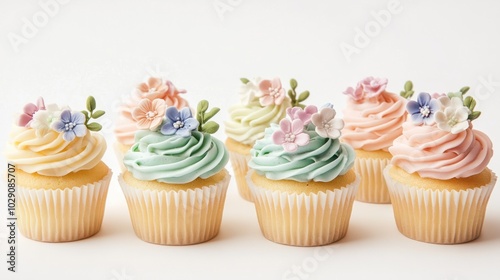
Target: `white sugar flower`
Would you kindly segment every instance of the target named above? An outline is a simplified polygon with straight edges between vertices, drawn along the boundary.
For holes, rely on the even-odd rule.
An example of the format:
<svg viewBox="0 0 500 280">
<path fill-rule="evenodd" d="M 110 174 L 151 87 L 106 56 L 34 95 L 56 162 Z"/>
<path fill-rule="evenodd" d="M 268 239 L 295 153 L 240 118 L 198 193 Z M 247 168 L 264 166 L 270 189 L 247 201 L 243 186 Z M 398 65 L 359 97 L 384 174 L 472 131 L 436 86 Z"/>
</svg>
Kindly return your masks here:
<svg viewBox="0 0 500 280">
<path fill-rule="evenodd" d="M 259 84 L 260 83 L 262 79 L 258 77 L 256 79 L 250 80 L 246 83 L 243 83 L 240 88 L 240 97 L 241 103 L 247 105 L 249 104 L 258 97 L 260 93 Z"/>
<path fill-rule="evenodd" d="M 33 115 L 33 119 L 29 126 L 34 129 L 37 136 L 40 137 L 47 133 L 47 132 L 51 127 L 52 123 L 60 119 L 61 112 L 67 107 L 60 108 L 56 103 L 47 105 L 45 110 L 39 110 Z"/>
<path fill-rule="evenodd" d="M 344 123 L 342 119 L 335 118 L 336 112 L 333 108 L 327 107 L 321 109 L 320 113 L 316 113 L 311 117 L 312 123 L 316 126 L 315 130 L 318 135 L 324 138 L 328 138 L 335 139 L 339 138 L 341 134 L 341 130 L 344 126 Z"/>
<path fill-rule="evenodd" d="M 441 110 L 435 113 L 435 120 L 437 124 L 438 128 L 442 129 L 442 130 L 451 132 L 453 134 L 457 134 L 465 130 L 469 127 L 469 122 L 468 117 L 470 112 L 468 108 L 463 105 L 463 100 L 459 97 L 452 97 L 451 99 L 447 97 L 442 97 L 438 100 L 441 102 Z"/>
</svg>

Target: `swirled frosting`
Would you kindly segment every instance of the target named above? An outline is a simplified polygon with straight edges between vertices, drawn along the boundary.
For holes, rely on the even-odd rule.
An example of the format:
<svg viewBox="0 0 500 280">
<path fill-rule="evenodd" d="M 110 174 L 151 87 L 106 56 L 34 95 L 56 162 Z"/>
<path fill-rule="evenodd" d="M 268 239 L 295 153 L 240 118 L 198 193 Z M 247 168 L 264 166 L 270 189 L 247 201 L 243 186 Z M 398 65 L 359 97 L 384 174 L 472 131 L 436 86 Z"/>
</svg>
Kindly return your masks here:
<svg viewBox="0 0 500 280">
<path fill-rule="evenodd" d="M 16 164 L 16 167 L 28 173 L 36 173 L 47 176 L 63 176 L 73 172 L 92 169 L 100 162 L 106 149 L 106 142 L 102 135 L 88 131 L 85 136 L 76 138 L 72 141 L 68 142 L 63 139 L 63 134 L 55 131 L 51 130 L 41 137 L 37 137 L 34 129 L 16 126 L 13 126 L 9 139 L 10 139 L 6 149 L 6 156 L 8 160 Z"/>
<path fill-rule="evenodd" d="M 425 177 L 444 180 L 455 178 L 461 178 L 473 176 L 483 171 L 488 164 L 493 154 L 492 146 L 492 142 L 485 134 L 470 127 L 464 131 L 457 134 L 453 134 L 440 129 L 435 125 L 415 125 L 410 122 L 403 123 L 403 134 L 395 140 L 393 146 L 388 150 L 393 156 L 392 163 L 409 173 L 417 172 L 421 177 Z"/>
<path fill-rule="evenodd" d="M 368 151 L 385 150 L 392 145 L 393 140 L 400 136 L 402 131 L 402 125 L 406 119 L 406 100 L 398 95 L 384 91 L 376 97 L 364 99 L 359 101 L 349 98 L 346 108 L 343 112 L 345 125 L 342 131 L 342 140 L 356 149 L 360 149 Z"/>
<path fill-rule="evenodd" d="M 290 100 L 286 97 L 280 105 L 261 106 L 258 98 L 253 98 L 249 104 L 240 104 L 234 105 L 229 108 L 229 120 L 225 121 L 225 129 L 226 135 L 236 141 L 246 145 L 252 145 L 259 139 L 264 137 L 266 128 L 272 123 L 277 123 L 286 116 L 286 109 L 291 106 Z"/>
<path fill-rule="evenodd" d="M 214 175 L 223 169 L 228 161 L 229 157 L 228 153 L 223 143 L 209 134 L 193 131 L 191 137 L 183 137 L 175 135 L 167 136 L 158 132 L 146 131 L 138 131 L 136 134 L 136 142 L 132 147 L 125 155 L 124 160 L 124 164 L 128 170 L 136 179 L 143 180 L 156 180 L 160 182 L 176 184 L 182 184 L 191 182 L 198 178 L 206 179 Z"/>
<path fill-rule="evenodd" d="M 272 180 L 293 180 L 301 182 L 313 181 L 320 182 L 327 182 L 331 181 L 340 175 L 344 175 L 353 165 L 355 157 L 355 152 L 349 145 L 342 143 L 337 139 L 325 138 L 321 137 L 316 133 L 312 124 L 309 124 L 304 132 L 310 135 L 310 140 L 308 144 L 304 146 L 300 146 L 295 152 L 286 152 L 281 145 L 273 144 L 272 135 L 280 127 L 276 124 L 271 124 L 271 126 L 265 130 L 265 136 L 262 140 L 257 140 L 251 152 L 252 158 L 249 163 L 249 167 L 253 168 L 258 174 L 263 175 Z"/>
<path fill-rule="evenodd" d="M 115 130 L 114 130 L 117 141 L 126 146 L 132 146 L 134 143 L 134 134 L 138 129 L 136 125 L 136 121 L 132 118 L 132 110 L 137 107 L 140 101 L 144 98 L 149 98 L 153 101 L 153 98 L 159 98 L 165 100 L 166 106 L 174 106 L 178 108 L 178 109 L 189 106 L 187 101 L 178 94 L 168 94 L 169 90 L 159 95 L 143 96 L 135 89 L 129 97 L 123 100 L 123 104 L 120 106 L 118 116 L 116 120 Z"/>
</svg>

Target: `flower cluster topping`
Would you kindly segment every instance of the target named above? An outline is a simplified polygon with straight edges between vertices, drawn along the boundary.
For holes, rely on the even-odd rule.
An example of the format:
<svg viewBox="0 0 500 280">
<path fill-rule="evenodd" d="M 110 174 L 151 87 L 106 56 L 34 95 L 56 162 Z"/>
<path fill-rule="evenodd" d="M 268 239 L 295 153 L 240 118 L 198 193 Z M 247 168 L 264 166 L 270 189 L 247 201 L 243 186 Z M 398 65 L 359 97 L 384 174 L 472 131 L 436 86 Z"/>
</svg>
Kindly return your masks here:
<svg viewBox="0 0 500 280">
<path fill-rule="evenodd" d="M 272 136 L 273 142 L 278 145 L 282 145 L 285 151 L 290 152 L 295 152 L 299 146 L 304 146 L 308 144 L 310 140 L 310 134 L 307 133 L 307 128 L 311 129 L 314 128 L 315 132 L 321 137 L 335 139 L 339 138 L 341 134 L 341 130 L 344 126 L 343 120 L 335 118 L 336 112 L 333 108 L 333 105 L 325 105 L 319 112 L 317 106 L 311 105 L 304 108 L 297 107 L 287 108 L 287 118 L 282 119 L 279 124 L 280 130 L 275 131 Z"/>
<path fill-rule="evenodd" d="M 88 130 L 93 131 L 98 131 L 102 129 L 102 126 L 96 122 L 88 123 L 92 119 L 97 119 L 106 113 L 101 110 L 96 110 L 96 102 L 93 96 L 89 96 L 87 99 L 87 111 L 75 111 L 66 106 L 60 107 L 55 104 L 50 104 L 46 105 L 42 97 L 37 100 L 37 105 L 30 103 L 24 106 L 23 112 L 19 117 L 17 124 L 25 127 L 34 129 L 37 136 L 42 138 L 48 131 L 52 130 L 61 133 L 64 140 L 69 142 L 74 140 L 77 137 L 82 137 L 86 135 Z"/>
<path fill-rule="evenodd" d="M 367 98 L 372 98 L 377 97 L 380 93 L 384 92 L 388 81 L 386 78 L 380 78 L 368 77 L 358 82 L 356 88 L 348 87 L 344 93 L 344 94 L 348 95 L 356 101 L 361 101 Z"/>
<path fill-rule="evenodd" d="M 221 110 L 215 107 L 208 111 L 209 104 L 207 100 L 200 101 L 197 107 L 197 113 L 195 118 L 189 107 L 184 107 L 180 109 L 174 106 L 167 106 L 165 102 L 161 99 L 153 99 L 152 101 L 148 99 L 142 99 L 137 106 L 132 109 L 132 116 L 136 122 L 137 128 L 141 130 L 148 130 L 162 133 L 164 135 L 177 135 L 183 137 L 190 137 L 193 130 L 211 134 L 216 132 L 219 128 L 219 124 L 209 120 Z"/>
<path fill-rule="evenodd" d="M 254 81 L 244 78 L 240 79 L 243 84 L 241 88 L 241 100 L 243 104 L 249 104 L 257 99 L 258 99 L 261 106 L 281 105 L 286 96 L 286 91 L 283 87 L 279 78 L 275 78 L 271 80 L 263 80 L 257 77 Z M 297 96 L 296 88 L 299 85 L 295 79 L 290 79 L 290 88 L 288 91 L 288 96 L 290 99 L 293 107 L 297 106 L 302 108 L 306 107 L 301 102 L 305 101 L 309 96 L 309 91 L 304 91 Z"/>
<path fill-rule="evenodd" d="M 416 101 L 410 100 L 407 104 L 407 110 L 411 116 L 412 122 L 417 125 L 432 125 L 436 124 L 439 129 L 455 134 L 459 133 L 469 128 L 472 121 L 479 117 L 482 112 L 474 111 L 476 104 L 476 102 L 473 97 L 469 96 L 464 99 L 464 95 L 468 92 L 469 87 L 465 87 L 456 92 L 446 94 L 433 94 L 432 96 L 428 93 L 423 92 L 419 94 Z"/>
</svg>

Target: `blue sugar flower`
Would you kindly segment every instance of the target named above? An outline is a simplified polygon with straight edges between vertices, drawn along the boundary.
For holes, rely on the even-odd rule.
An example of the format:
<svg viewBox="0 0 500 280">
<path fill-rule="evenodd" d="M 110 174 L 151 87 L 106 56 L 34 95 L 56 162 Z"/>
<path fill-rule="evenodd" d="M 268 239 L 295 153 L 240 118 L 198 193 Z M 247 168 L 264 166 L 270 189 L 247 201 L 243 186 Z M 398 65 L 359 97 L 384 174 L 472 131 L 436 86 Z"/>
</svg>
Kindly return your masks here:
<svg viewBox="0 0 500 280">
<path fill-rule="evenodd" d="M 56 121 L 51 125 L 53 129 L 58 132 L 63 133 L 63 139 L 68 142 L 73 140 L 76 137 L 81 137 L 85 136 L 87 132 L 87 128 L 85 124 L 85 117 L 83 113 L 76 111 L 64 110 L 61 114 L 60 119 Z"/>
<path fill-rule="evenodd" d="M 425 123 L 426 125 L 430 125 L 434 123 L 434 114 L 440 110 L 440 102 L 436 99 L 432 99 L 429 93 L 422 92 L 418 96 L 417 101 L 410 100 L 407 104 L 407 111 L 411 114 L 411 118 L 414 124 L 420 124 Z"/>
<path fill-rule="evenodd" d="M 192 131 L 198 128 L 199 123 L 192 115 L 190 108 L 186 107 L 178 111 L 176 107 L 168 107 L 166 111 L 166 116 L 167 118 L 164 125 L 161 128 L 161 133 L 165 135 L 178 135 L 184 137 L 189 137 Z"/>
</svg>

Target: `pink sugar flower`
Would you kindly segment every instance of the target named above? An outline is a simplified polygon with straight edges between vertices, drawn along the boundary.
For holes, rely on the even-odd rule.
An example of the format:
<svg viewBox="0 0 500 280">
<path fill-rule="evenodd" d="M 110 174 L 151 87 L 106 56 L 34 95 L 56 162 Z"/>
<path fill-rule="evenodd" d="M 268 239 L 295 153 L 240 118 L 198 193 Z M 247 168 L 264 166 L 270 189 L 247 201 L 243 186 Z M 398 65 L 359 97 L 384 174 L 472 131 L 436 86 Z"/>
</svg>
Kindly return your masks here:
<svg viewBox="0 0 500 280">
<path fill-rule="evenodd" d="M 44 101 L 42 97 L 39 97 L 37 101 L 37 105 L 30 103 L 26 104 L 23 109 L 23 112 L 19 117 L 17 124 L 20 126 L 29 127 L 30 124 L 33 119 L 33 115 L 38 111 L 47 109 L 45 107 Z"/>
<path fill-rule="evenodd" d="M 153 131 L 158 128 L 162 121 L 163 116 L 166 110 L 166 105 L 164 99 L 155 99 L 152 101 L 148 99 L 142 99 L 139 103 L 137 107 L 132 110 L 132 117 L 136 122 L 138 128 L 146 130 L 147 129 Z"/>
<path fill-rule="evenodd" d="M 272 135 L 273 142 L 278 145 L 282 145 L 286 152 L 292 152 L 296 151 L 299 146 L 304 146 L 308 144 L 310 139 L 309 135 L 303 132 L 304 124 L 300 119 L 296 119 L 291 122 L 287 119 L 282 119 L 280 122 L 280 126 L 281 130 L 275 131 Z"/>
<path fill-rule="evenodd" d="M 282 87 L 280 79 L 276 78 L 272 80 L 262 80 L 259 84 L 260 93 L 259 94 L 259 101 L 262 106 L 268 106 L 273 104 L 280 105 L 283 101 L 285 97 L 285 91 Z"/>
<path fill-rule="evenodd" d="M 142 83 L 137 86 L 137 89 L 139 93 L 142 98 L 147 98 L 151 100 L 158 98 L 159 98 L 163 99 L 169 89 L 169 86 L 165 83 L 163 82 L 161 78 L 151 77 L 150 77 L 146 83 Z"/>
<path fill-rule="evenodd" d="M 295 107 L 287 108 L 286 112 L 288 116 L 289 116 L 291 120 L 300 119 L 303 123 L 305 125 L 309 124 L 311 121 L 311 116 L 316 113 L 318 112 L 318 111 L 317 107 L 313 105 L 309 105 L 303 109 L 299 107 Z"/>
</svg>

